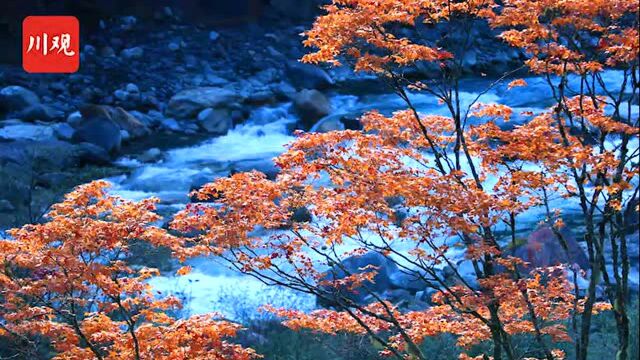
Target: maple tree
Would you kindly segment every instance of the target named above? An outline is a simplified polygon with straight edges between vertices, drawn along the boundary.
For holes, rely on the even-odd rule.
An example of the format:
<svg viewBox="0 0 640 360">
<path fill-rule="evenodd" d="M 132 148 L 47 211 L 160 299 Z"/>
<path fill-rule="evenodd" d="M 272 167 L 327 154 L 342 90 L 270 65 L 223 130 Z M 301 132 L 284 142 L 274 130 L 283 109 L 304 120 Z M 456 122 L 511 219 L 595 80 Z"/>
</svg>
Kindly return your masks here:
<svg viewBox="0 0 640 360">
<path fill-rule="evenodd" d="M 155 225 L 154 200 L 131 202 L 107 195 L 104 181 L 82 186 L 53 208 L 46 223 L 11 231 L 13 239 L 0 241 L 0 332 L 24 344 L 26 353 L 38 334 L 49 339 L 59 359 L 159 358 L 250 359 L 256 354 L 227 341 L 237 333 L 239 326 L 208 315 L 179 320 L 169 315 L 180 304 L 174 297 L 157 297 L 145 282 L 156 270 L 131 268 L 125 261 L 131 240 L 168 247 L 179 260 L 202 255 L 217 255 L 235 268 L 263 282 L 314 295 L 329 307 L 309 313 L 266 307 L 293 329 L 364 334 L 382 347 L 381 354 L 403 359 L 428 359 L 420 344 L 428 337 L 451 333 L 465 350 L 460 359 L 472 358 L 473 346 L 487 342 L 491 349 L 477 359 L 565 358 L 557 343 L 574 341 L 576 359 L 587 359 L 592 314 L 610 308 L 618 328 L 618 359 L 627 359 L 629 282 L 628 225 L 622 211 L 638 200 L 638 119 L 632 108 L 638 101 L 638 3 L 634 0 L 592 1 L 552 0 L 334 0 L 307 33 L 306 45 L 315 48 L 302 61 L 353 66 L 355 70 L 375 73 L 387 82 L 407 107 L 390 115 L 372 111 L 361 117 L 363 131 L 349 130 L 324 133 L 301 133 L 275 161 L 281 171 L 274 181 L 259 172 L 238 173 L 203 186 L 193 195 L 202 202 L 191 204 L 174 216 L 171 227 L 183 235 L 173 235 Z M 523 66 L 546 81 L 555 104 L 544 111 L 519 113 L 504 104 L 481 103 L 483 93 L 509 79 L 507 90 L 528 85 L 525 79 L 512 79 L 515 70 L 498 78 L 469 103 L 460 90 L 464 55 L 475 45 L 471 30 L 478 21 L 487 21 L 505 42 L 528 53 Z M 528 212 L 543 209 L 544 221 L 567 253 L 562 212 L 551 207 L 558 198 L 577 202 L 585 226 L 584 237 L 589 263 L 586 273 L 570 262 L 541 268 L 511 254 L 518 244 L 517 233 Z M 350 272 L 342 261 L 369 253 L 382 254 L 410 279 L 433 291 L 432 306 L 422 309 L 404 309 L 375 290 L 376 265 Z M 422 114 L 412 101 L 411 91 L 434 95 L 448 112 L 444 115 Z M 410 31 L 424 25 L 446 24 L 440 39 L 428 40 Z M 419 81 L 405 69 L 424 63 L 434 64 L 438 74 Z M 531 335 L 534 342 L 527 353 L 514 346 L 514 336 Z M 314 216 L 311 222 L 292 222 L 292 212 L 304 207 Z M 613 84 L 606 79 L 606 67 L 616 68 L 622 80 Z M 598 302 L 596 289 L 603 285 L 606 302 Z M 517 118 L 525 120 L 512 127 L 500 126 Z M 579 276 L 588 278 L 587 289 L 579 287 Z M 354 300 L 353 293 L 365 294 L 366 303 Z M 453 281 L 442 274 L 445 267 L 452 273 Z"/>
<path fill-rule="evenodd" d="M 274 182 L 257 172 L 236 174 L 206 185 L 195 196 L 216 204 L 192 204 L 174 218 L 173 228 L 186 232 L 196 231 L 188 254 L 217 254 L 233 266 L 265 282 L 313 295 L 333 308 L 308 314 L 284 309 L 269 309 L 284 317 L 288 326 L 332 333 L 342 331 L 367 334 L 384 347 L 383 353 L 400 358 L 426 359 L 419 346 L 426 336 L 452 332 L 464 348 L 486 340 L 493 345 L 491 353 L 479 358 L 563 358 L 564 354 L 548 342 L 575 341 L 577 359 L 587 358 L 592 313 L 611 307 L 619 329 L 618 359 L 626 359 L 628 343 L 628 279 L 627 228 L 622 210 L 637 199 L 638 119 L 633 117 L 632 104 L 638 101 L 638 3 L 632 0 L 596 1 L 585 7 L 581 1 L 506 1 L 334 0 L 306 34 L 305 44 L 316 49 L 302 60 L 311 63 L 350 64 L 357 70 L 381 75 L 408 107 L 389 116 L 374 111 L 362 116 L 363 131 L 346 130 L 320 134 L 301 134 L 275 162 L 282 170 Z M 545 112 L 516 114 L 526 120 L 510 129 L 498 126 L 515 116 L 510 106 L 480 103 L 484 90 L 470 103 L 462 98 L 460 87 L 464 54 L 472 45 L 471 27 L 477 19 L 486 19 L 510 45 L 524 49 L 530 58 L 523 65 L 546 80 L 556 103 Z M 552 208 L 551 198 L 577 199 L 584 218 L 589 262 L 587 290 L 577 286 L 581 272 L 571 262 L 560 269 L 533 268 L 522 260 L 509 255 L 508 248 L 517 246 L 517 229 L 523 214 L 538 207 L 545 210 L 545 221 L 567 252 L 561 211 Z M 386 255 L 405 273 L 436 290 L 435 306 L 421 311 L 402 311 L 373 289 L 376 267 L 350 272 L 341 262 L 348 257 L 370 252 Z M 449 112 L 448 116 L 421 114 L 411 100 L 412 90 L 434 95 Z M 419 62 L 436 63 L 441 75 L 418 82 L 402 70 Z M 418 35 L 403 35 L 420 24 L 448 23 L 441 38 L 431 43 Z M 533 335 L 537 348 L 532 354 L 517 353 L 512 337 L 524 333 Z M 464 248 L 474 279 L 469 279 L 451 255 L 455 247 Z M 291 211 L 305 206 L 315 219 L 309 223 L 290 222 Z M 608 84 L 603 73 L 606 66 L 614 66 L 622 73 L 623 83 Z M 598 303 L 595 290 L 602 277 L 608 303 Z M 456 283 L 451 285 L 437 269 L 446 266 L 453 271 Z M 365 306 L 348 295 L 354 292 L 365 292 L 370 302 Z M 507 88 L 526 86 L 526 80 L 516 79 Z M 512 76 L 510 72 L 490 84 L 490 88 Z M 463 32 L 462 41 L 452 40 L 454 32 Z M 613 269 L 606 266 L 605 257 L 613 257 Z M 563 328 L 563 321 L 573 324 L 571 330 Z"/>
<path fill-rule="evenodd" d="M 146 241 L 156 246 L 170 243 L 175 246 L 181 242 L 153 224 L 160 219 L 153 211 L 156 201 L 152 199 L 138 202 L 130 202 L 107 194 L 105 181 L 97 181 L 80 187 L 66 196 L 64 201 L 53 206 L 46 223 L 26 226 L 10 231 L 12 238 L 0 241 L 0 335 L 14 339 L 24 358 L 37 356 L 42 336 L 50 343 L 56 359 L 229 359 L 246 360 L 254 358 L 254 352 L 229 342 L 227 338 L 233 337 L 240 327 L 236 324 L 218 320 L 214 315 L 203 315 L 180 319 L 170 316 L 180 308 L 179 300 L 171 296 L 159 297 L 144 280 L 158 274 L 157 270 L 146 268 L 133 269 L 126 261 L 131 241 Z"/>
</svg>

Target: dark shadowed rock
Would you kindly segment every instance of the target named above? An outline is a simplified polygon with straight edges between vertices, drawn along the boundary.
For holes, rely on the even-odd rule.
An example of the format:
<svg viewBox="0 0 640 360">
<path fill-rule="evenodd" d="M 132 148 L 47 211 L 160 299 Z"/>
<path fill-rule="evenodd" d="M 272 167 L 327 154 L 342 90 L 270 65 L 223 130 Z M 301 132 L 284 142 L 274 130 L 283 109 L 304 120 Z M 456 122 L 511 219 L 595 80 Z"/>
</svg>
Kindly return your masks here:
<svg viewBox="0 0 640 360">
<path fill-rule="evenodd" d="M 233 125 L 233 120 L 230 111 L 226 109 L 216 109 L 208 108 L 203 110 L 198 114 L 197 121 L 199 126 L 208 132 L 212 134 L 219 135 L 224 135 L 230 130 Z"/>
<path fill-rule="evenodd" d="M 315 132 L 324 133 L 328 132 L 335 131 L 345 130 L 345 125 L 342 123 L 340 115 L 334 116 L 330 115 L 322 119 L 315 124 L 311 127 L 310 132 Z"/>
<path fill-rule="evenodd" d="M 588 269 L 589 265 L 588 260 L 583 250 L 569 231 L 565 230 L 560 232 L 561 238 L 557 237 L 552 229 L 547 226 L 544 226 L 539 228 L 530 235 L 526 243 L 520 246 L 513 251 L 513 255 L 522 259 L 529 263 L 531 268 L 552 266 L 560 264 L 577 264 L 583 269 Z M 562 243 L 562 239 L 566 243 L 566 250 Z"/>
<path fill-rule="evenodd" d="M 78 127 L 73 135 L 73 140 L 79 142 L 87 142 L 99 146 L 107 152 L 118 152 L 120 149 L 122 140 L 121 136 L 120 127 L 112 119 L 107 116 L 95 116 L 83 121 Z"/>
<path fill-rule="evenodd" d="M 312 221 L 312 216 L 310 212 L 307 208 L 303 206 L 293 209 L 291 219 L 292 222 L 303 223 L 307 223 Z"/>
<path fill-rule="evenodd" d="M 294 109 L 300 117 L 301 123 L 306 130 L 311 129 L 317 121 L 328 115 L 331 111 L 331 105 L 328 98 L 323 94 L 316 90 L 312 90 L 304 89 L 294 96 Z"/>
<path fill-rule="evenodd" d="M 64 118 L 64 112 L 63 112 L 48 105 L 42 104 L 35 104 L 31 105 L 18 113 L 18 117 L 24 120 L 31 121 L 37 120 L 44 121 L 50 121 Z"/>
<path fill-rule="evenodd" d="M 226 107 L 232 103 L 237 102 L 241 100 L 241 96 L 233 90 L 217 87 L 201 87 L 182 91 L 173 96 L 170 100 L 167 107 L 167 115 L 179 118 L 193 118 L 202 110 L 208 108 Z"/>
<path fill-rule="evenodd" d="M 289 61 L 287 64 L 287 75 L 292 84 L 299 89 L 324 89 L 332 86 L 334 83 L 333 79 L 321 68 L 316 66 L 296 61 Z"/>
<path fill-rule="evenodd" d="M 626 225 L 626 230 L 629 232 L 633 232 L 637 231 L 640 220 L 640 216 L 638 210 L 639 205 L 640 207 L 640 200 L 636 197 L 629 201 L 625 210 L 624 214 Z"/>
<path fill-rule="evenodd" d="M 6 111 L 21 111 L 29 107 L 40 103 L 39 97 L 33 92 L 21 86 L 8 86 L 0 90 L 0 110 L 4 109 Z"/>
<path fill-rule="evenodd" d="M 341 287 L 332 288 L 330 285 L 324 289 L 333 294 L 329 297 L 344 297 L 356 302 L 362 303 L 365 302 L 370 293 L 366 288 L 375 293 L 382 294 L 392 287 L 391 275 L 399 270 L 393 261 L 378 253 L 374 252 L 370 252 L 359 256 L 355 255 L 347 258 L 338 265 L 334 265 L 325 273 L 324 280 L 327 281 L 342 279 L 352 274 L 366 273 L 376 271 L 373 282 L 365 281 L 362 287 L 352 290 Z M 323 305 L 332 305 L 330 304 L 320 304 Z"/>
<path fill-rule="evenodd" d="M 147 126 L 131 114 L 120 107 L 113 108 L 109 108 L 111 119 L 119 126 L 121 130 L 126 130 L 133 139 L 148 136 L 151 132 Z"/>
</svg>

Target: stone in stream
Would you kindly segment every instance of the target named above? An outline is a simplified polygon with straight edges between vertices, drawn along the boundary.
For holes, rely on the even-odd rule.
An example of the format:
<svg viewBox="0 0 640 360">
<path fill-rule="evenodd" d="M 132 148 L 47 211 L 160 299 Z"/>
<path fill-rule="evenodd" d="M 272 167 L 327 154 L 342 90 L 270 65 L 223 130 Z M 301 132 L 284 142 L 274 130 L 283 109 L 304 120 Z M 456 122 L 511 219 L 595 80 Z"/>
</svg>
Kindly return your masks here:
<svg viewBox="0 0 640 360">
<path fill-rule="evenodd" d="M 287 75 L 291 83 L 299 89 L 325 89 L 334 85 L 333 79 L 322 68 L 312 65 L 295 61 L 290 61 L 286 63 L 287 65 Z"/>
<path fill-rule="evenodd" d="M 83 108 L 81 112 L 83 120 L 78 126 L 73 136 L 73 140 L 77 142 L 87 142 L 99 146 L 109 153 L 117 152 L 120 150 L 122 139 L 120 126 L 111 118 L 111 115 L 107 109 L 103 107 L 95 105 L 90 105 Z"/>
<path fill-rule="evenodd" d="M 59 123 L 54 125 L 53 124 L 53 129 L 55 136 L 59 139 L 64 141 L 68 141 L 72 140 L 75 130 L 72 126 L 67 123 Z"/>
<path fill-rule="evenodd" d="M 323 281 L 330 283 L 333 280 L 340 280 L 352 274 L 364 273 L 376 271 L 373 282 L 365 281 L 361 287 L 351 290 L 347 289 L 345 285 L 339 285 L 335 287 L 329 285 L 323 286 L 329 298 L 339 298 L 343 297 L 359 303 L 365 303 L 370 294 L 365 287 L 377 294 L 382 294 L 392 287 L 391 275 L 399 270 L 396 264 L 390 259 L 376 252 L 369 252 L 362 255 L 355 255 L 342 260 L 339 265 L 333 265 L 324 275 Z M 321 306 L 332 306 L 331 301 L 327 302 L 319 297 L 318 301 Z"/>
<path fill-rule="evenodd" d="M 345 130 L 345 126 L 341 120 L 341 115 L 335 116 L 331 115 L 322 119 L 312 126 L 309 131 L 312 132 L 326 133 L 327 132 Z"/>
<path fill-rule="evenodd" d="M 40 103 L 40 98 L 33 92 L 21 86 L 8 86 L 0 90 L 0 110 L 4 109 L 6 111 L 20 111 L 32 106 Z"/>
<path fill-rule="evenodd" d="M 294 96 L 294 109 L 300 117 L 301 123 L 305 129 L 310 129 L 317 121 L 326 116 L 331 112 L 331 105 L 328 98 L 323 94 L 316 90 L 312 90 L 304 89 Z"/>
<path fill-rule="evenodd" d="M 18 120 L 8 120 L 0 122 L 0 139 L 9 140 L 16 140 L 21 139 L 25 140 L 46 141 L 55 139 L 54 128 L 48 125 L 23 123 Z"/>
<path fill-rule="evenodd" d="M 567 264 L 571 265 L 576 264 L 585 270 L 589 268 L 589 263 L 584 251 L 569 231 L 564 230 L 560 232 L 562 238 L 566 244 L 567 250 L 563 246 L 561 240 L 549 226 L 542 226 L 530 234 L 526 242 L 512 251 L 513 255 L 522 259 L 530 264 L 527 268 L 547 267 L 562 264 Z"/>
<path fill-rule="evenodd" d="M 134 138 L 138 138 L 146 136 L 151 133 L 148 127 L 143 123 L 131 114 L 120 107 L 111 108 L 110 107 L 106 109 L 110 112 L 111 119 L 119 126 L 121 130 L 125 130 Z"/>
<path fill-rule="evenodd" d="M 168 116 L 183 119 L 195 117 L 201 110 L 208 108 L 228 107 L 233 103 L 240 102 L 243 98 L 236 92 L 227 88 L 215 87 L 200 87 L 181 91 L 174 95 L 169 101 L 166 112 Z"/>
<path fill-rule="evenodd" d="M 33 104 L 19 112 L 17 115 L 18 118 L 28 121 L 33 121 L 37 120 L 44 121 L 51 121 L 64 118 L 64 112 L 61 111 L 51 106 L 43 104 Z"/>
<path fill-rule="evenodd" d="M 197 119 L 198 125 L 209 133 L 217 135 L 224 135 L 230 130 L 233 125 L 233 120 L 230 111 L 226 109 L 216 109 L 208 108 L 203 110 L 198 114 Z"/>
</svg>

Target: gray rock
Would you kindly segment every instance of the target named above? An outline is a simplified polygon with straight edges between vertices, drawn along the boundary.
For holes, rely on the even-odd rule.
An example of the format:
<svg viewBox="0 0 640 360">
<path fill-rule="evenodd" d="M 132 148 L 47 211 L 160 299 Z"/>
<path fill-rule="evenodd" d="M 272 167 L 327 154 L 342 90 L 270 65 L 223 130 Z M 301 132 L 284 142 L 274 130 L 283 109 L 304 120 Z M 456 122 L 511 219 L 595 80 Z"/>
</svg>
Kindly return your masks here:
<svg viewBox="0 0 640 360">
<path fill-rule="evenodd" d="M 72 126 L 67 123 L 61 123 L 53 125 L 53 130 L 56 137 L 61 140 L 68 141 L 72 139 L 74 134 L 75 130 Z"/>
<path fill-rule="evenodd" d="M 293 209 L 292 213 L 291 218 L 290 220 L 295 223 L 307 223 L 312 221 L 312 215 L 308 209 L 306 209 L 308 208 L 303 206 Z"/>
<path fill-rule="evenodd" d="M 162 151 L 158 148 L 151 148 L 147 150 L 142 154 L 137 157 L 140 162 L 147 163 L 155 162 L 159 161 L 162 157 Z"/>
<path fill-rule="evenodd" d="M 82 121 L 82 116 L 80 112 L 79 111 L 75 111 L 68 115 L 66 122 L 71 126 L 75 128 L 76 127 L 80 125 Z"/>
<path fill-rule="evenodd" d="M 128 94 L 127 91 L 120 89 L 118 89 L 114 91 L 114 97 L 119 100 L 124 101 L 127 97 Z"/>
<path fill-rule="evenodd" d="M 74 152 L 74 156 L 77 161 L 78 165 L 86 164 L 107 165 L 111 163 L 111 159 L 108 153 L 101 147 L 97 145 L 89 143 L 82 143 L 77 145 Z"/>
<path fill-rule="evenodd" d="M 19 112 L 18 117 L 24 120 L 31 121 L 37 120 L 44 121 L 50 121 L 64 118 L 64 112 L 63 112 L 48 105 L 42 104 L 35 104 L 26 108 Z"/>
<path fill-rule="evenodd" d="M 274 180 L 278 174 L 280 170 L 274 163 L 272 159 L 266 158 L 268 159 L 256 159 L 239 161 L 234 163 L 232 168 L 230 169 L 230 173 L 233 174 L 240 172 L 247 172 L 255 170 L 264 173 L 269 180 Z"/>
<path fill-rule="evenodd" d="M 225 88 L 215 87 L 201 87 L 182 91 L 172 97 L 169 102 L 167 108 L 167 115 L 179 118 L 190 118 L 194 116 L 203 109 L 208 108 L 217 108 L 221 106 L 226 106 L 232 103 L 241 101 L 242 97 L 236 92 Z"/>
<path fill-rule="evenodd" d="M 289 61 L 287 64 L 287 74 L 291 83 L 299 89 L 324 89 L 332 86 L 334 83 L 333 79 L 322 69 L 316 66 L 295 61 Z"/>
<path fill-rule="evenodd" d="M 233 125 L 233 121 L 229 110 L 225 109 L 216 109 L 209 108 L 202 110 L 198 115 L 197 120 L 199 126 L 208 132 L 213 134 L 220 135 L 224 135 L 230 130 Z"/>
<path fill-rule="evenodd" d="M 296 92 L 295 88 L 290 84 L 286 82 L 283 81 L 276 84 L 272 84 L 271 87 L 272 92 L 281 100 L 289 100 L 293 98 L 295 96 Z"/>
<path fill-rule="evenodd" d="M 122 139 L 120 131 L 120 128 L 117 123 L 107 116 L 93 116 L 85 120 L 78 126 L 73 136 L 74 141 L 91 143 L 100 147 L 109 153 L 116 152 L 120 150 Z"/>
<path fill-rule="evenodd" d="M 567 230 L 561 231 L 562 238 L 567 246 L 567 250 L 565 250 L 560 238 L 556 235 L 552 229 L 547 226 L 543 226 L 530 234 L 525 244 L 521 245 L 512 251 L 514 256 L 518 257 L 530 264 L 527 268 L 545 267 L 568 263 L 570 265 L 576 264 L 586 271 L 589 267 L 589 262 L 584 252 L 571 233 Z"/>
<path fill-rule="evenodd" d="M 137 85 L 132 83 L 128 83 L 125 88 L 125 91 L 129 93 L 138 93 L 140 92 L 138 87 Z"/>
<path fill-rule="evenodd" d="M 375 271 L 376 273 L 372 282 L 367 281 L 363 283 L 363 286 L 352 291 L 343 286 L 329 287 L 324 288 L 329 293 L 328 297 L 345 297 L 359 303 L 363 303 L 370 293 L 364 287 L 377 294 L 382 294 L 391 288 L 392 284 L 390 279 L 390 275 L 398 271 L 397 265 L 390 259 L 376 252 L 369 252 L 360 256 L 352 256 L 342 261 L 340 265 L 334 265 L 324 275 L 324 280 L 330 281 L 344 278 L 352 274 Z M 332 304 L 320 304 L 326 306 Z M 374 271 L 373 267 L 377 268 Z"/>
<path fill-rule="evenodd" d="M 64 172 L 50 172 L 52 173 L 47 173 L 39 175 L 36 180 L 36 184 L 48 188 L 53 189 L 58 188 L 70 178 L 72 174 Z"/>
<path fill-rule="evenodd" d="M 51 126 L 38 124 L 30 124 L 15 122 L 13 122 L 8 125 L 3 126 L 0 130 L 0 139 L 10 140 L 23 139 L 39 141 L 51 140 L 55 139 L 54 131 Z"/>
<path fill-rule="evenodd" d="M 135 110 L 133 110 L 128 112 L 148 128 L 154 128 L 159 127 L 163 118 L 162 113 L 155 111 L 150 111 L 148 115 Z"/>
<path fill-rule="evenodd" d="M 8 86 L 0 90 L 0 109 L 4 109 L 7 111 L 20 111 L 32 106 L 40 103 L 39 97 L 33 92 L 21 86 Z"/>
<path fill-rule="evenodd" d="M 302 124 L 305 129 L 309 129 L 320 119 L 328 115 L 331 111 L 331 105 L 328 98 L 323 94 L 316 90 L 312 90 L 304 89 L 294 96 L 294 109 L 300 117 Z"/>
<path fill-rule="evenodd" d="M 345 126 L 341 120 L 341 114 L 336 116 L 328 116 L 322 119 L 315 124 L 311 127 L 310 132 L 315 132 L 324 133 L 334 131 L 338 131 L 345 130 Z"/>
<path fill-rule="evenodd" d="M 133 47 L 131 48 L 123 49 L 120 54 L 123 58 L 128 59 L 137 59 L 141 58 L 144 54 L 144 49 L 141 47 Z"/>
<path fill-rule="evenodd" d="M 176 120 L 172 118 L 166 118 L 161 121 L 161 127 L 162 127 L 167 130 L 175 131 L 179 131 L 181 130 L 180 126 Z"/>
<path fill-rule="evenodd" d="M 130 136 L 135 139 L 149 135 L 151 132 L 147 126 L 135 117 L 120 107 L 116 107 L 114 108 L 109 108 L 111 118 L 119 126 L 121 130 L 127 131 Z"/>
<path fill-rule="evenodd" d="M 432 276 L 428 274 L 423 273 L 418 270 L 405 271 L 405 268 L 392 273 L 389 275 L 390 281 L 393 286 L 394 287 L 407 290 L 413 293 L 419 291 L 423 291 L 428 287 L 436 285 Z M 441 278 L 443 276 L 438 276 Z"/>
<path fill-rule="evenodd" d="M 127 130 L 121 129 L 120 132 L 120 134 L 122 142 L 128 142 L 130 139 L 131 141 L 131 136 Z"/>
<path fill-rule="evenodd" d="M 121 29 L 128 31 L 133 29 L 137 23 L 137 18 L 134 16 L 121 16 L 119 20 L 120 25 Z"/>
<path fill-rule="evenodd" d="M 109 164 L 110 160 L 109 156 L 104 149 L 92 144 L 84 143 L 75 145 L 68 142 L 56 140 L 37 140 L 20 139 L 10 142 L 0 142 L 0 164 L 16 164 L 23 168 L 30 169 L 34 161 L 39 164 L 45 164 L 48 169 L 62 169 L 89 164 Z"/>
</svg>

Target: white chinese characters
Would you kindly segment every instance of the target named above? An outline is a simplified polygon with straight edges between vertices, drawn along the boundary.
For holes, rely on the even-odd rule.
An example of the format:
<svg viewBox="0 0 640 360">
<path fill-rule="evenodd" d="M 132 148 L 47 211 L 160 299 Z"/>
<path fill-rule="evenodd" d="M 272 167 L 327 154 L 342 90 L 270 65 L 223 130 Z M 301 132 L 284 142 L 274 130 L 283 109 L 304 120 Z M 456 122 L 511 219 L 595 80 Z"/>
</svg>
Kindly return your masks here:
<svg viewBox="0 0 640 360">
<path fill-rule="evenodd" d="M 47 33 L 43 33 L 42 35 L 29 35 L 29 45 L 27 51 L 28 54 L 32 51 L 40 52 L 45 55 L 56 52 L 55 53 L 70 57 L 75 55 L 75 51 L 71 47 L 71 38 L 70 34 L 66 33 L 51 36 Z"/>
</svg>

